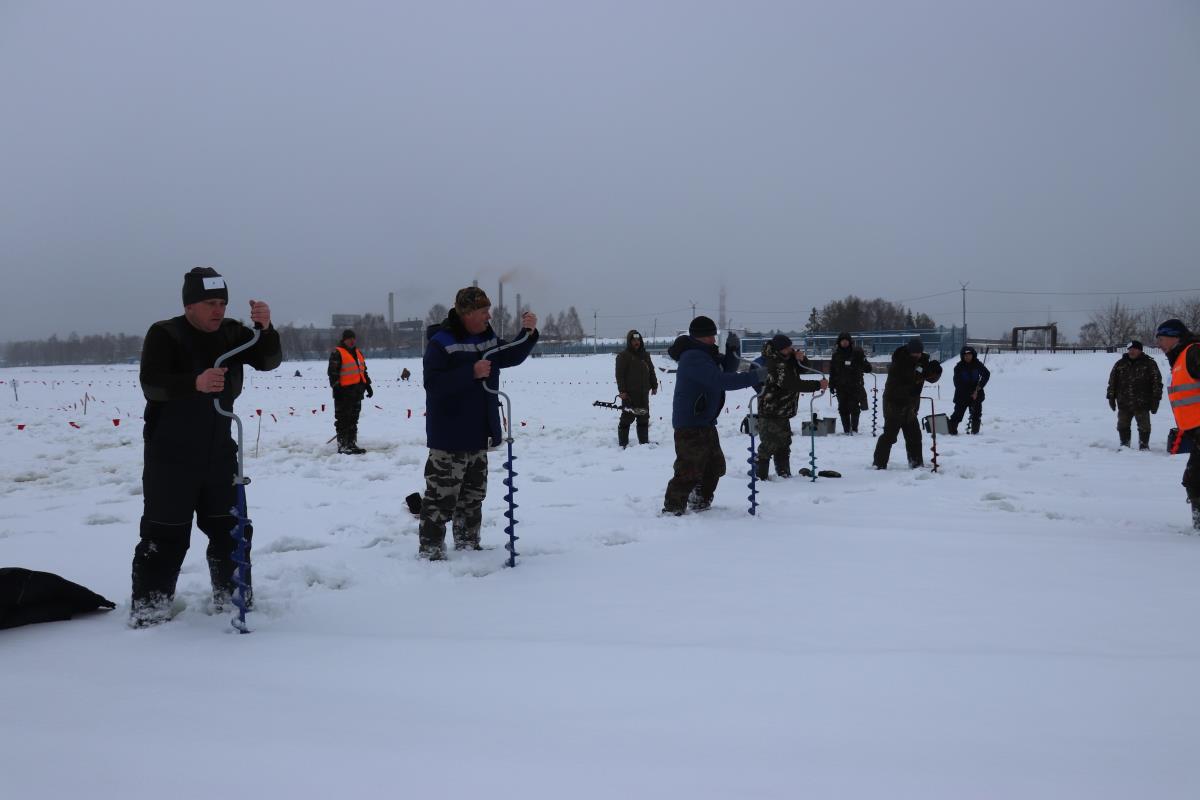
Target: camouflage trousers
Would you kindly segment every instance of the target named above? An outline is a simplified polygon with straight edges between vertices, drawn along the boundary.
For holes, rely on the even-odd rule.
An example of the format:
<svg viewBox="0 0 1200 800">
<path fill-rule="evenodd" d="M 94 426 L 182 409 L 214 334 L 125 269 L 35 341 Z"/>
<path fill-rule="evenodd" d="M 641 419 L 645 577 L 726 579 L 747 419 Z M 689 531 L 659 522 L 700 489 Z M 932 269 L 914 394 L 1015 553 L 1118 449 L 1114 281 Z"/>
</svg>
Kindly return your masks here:
<svg viewBox="0 0 1200 800">
<path fill-rule="evenodd" d="M 664 510 L 671 512 L 682 512 L 685 508 L 692 490 L 696 489 L 699 501 L 704 504 L 711 503 L 720 477 L 726 473 L 726 463 L 716 428 L 711 426 L 702 428 L 686 428 L 675 430 L 674 434 L 676 455 L 674 466 L 674 475 L 667 485 L 664 502 Z"/>
<path fill-rule="evenodd" d="M 479 546 L 482 517 L 481 506 L 487 492 L 487 450 L 450 452 L 431 448 L 425 467 L 426 488 L 422 503 L 419 530 L 420 554 L 438 559 L 444 555 L 446 523 L 452 521 L 455 547 L 461 549 L 475 549 Z"/>
<path fill-rule="evenodd" d="M 1148 410 L 1144 409 L 1136 411 L 1132 408 L 1127 406 L 1118 406 L 1117 428 L 1121 442 L 1127 444 L 1131 440 L 1132 424 L 1136 419 L 1140 442 L 1148 443 L 1151 433 L 1151 416 Z"/>
<path fill-rule="evenodd" d="M 758 421 L 758 431 L 760 439 L 757 456 L 759 460 L 768 460 L 773 456 L 779 459 L 786 460 L 790 455 L 793 434 L 790 420 L 786 418 L 771 418 L 759 416 Z"/>
</svg>

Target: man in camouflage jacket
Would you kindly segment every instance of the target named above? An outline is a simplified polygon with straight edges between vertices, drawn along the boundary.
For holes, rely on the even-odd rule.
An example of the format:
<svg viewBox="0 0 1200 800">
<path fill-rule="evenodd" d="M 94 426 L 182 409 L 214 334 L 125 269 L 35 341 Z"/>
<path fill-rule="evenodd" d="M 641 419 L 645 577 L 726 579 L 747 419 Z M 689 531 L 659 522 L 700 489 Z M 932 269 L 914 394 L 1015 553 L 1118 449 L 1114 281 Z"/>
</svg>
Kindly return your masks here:
<svg viewBox="0 0 1200 800">
<path fill-rule="evenodd" d="M 1144 355 L 1141 341 L 1134 340 L 1129 343 L 1127 351 L 1111 369 L 1107 390 L 1107 398 L 1111 409 L 1118 412 L 1117 425 L 1121 446 L 1130 447 L 1132 420 L 1136 419 L 1139 433 L 1139 449 L 1148 451 L 1151 432 L 1151 414 L 1156 414 L 1164 392 L 1161 372 L 1154 358 Z"/>
<path fill-rule="evenodd" d="M 776 474 L 783 478 L 791 477 L 790 454 L 792 435 L 790 420 L 797 412 L 799 393 L 825 390 L 829 385 L 827 380 L 806 380 L 801 378 L 802 371 L 799 365 L 802 354 L 794 349 L 792 342 L 786 335 L 778 334 L 763 346 L 762 355 L 753 362 L 766 368 L 766 377 L 760 389 L 757 423 L 760 439 L 755 470 L 759 479 L 768 480 L 770 461 L 774 458 Z"/>
<path fill-rule="evenodd" d="M 630 330 L 627 334 L 627 348 L 616 356 L 615 372 L 618 394 L 622 402 L 622 411 L 618 426 L 618 444 L 623 448 L 629 444 L 629 429 L 636 419 L 637 438 L 640 444 L 648 444 L 649 408 L 649 395 L 657 393 L 658 383 L 654 367 L 649 355 L 645 350 L 641 334 L 636 330 Z"/>
</svg>

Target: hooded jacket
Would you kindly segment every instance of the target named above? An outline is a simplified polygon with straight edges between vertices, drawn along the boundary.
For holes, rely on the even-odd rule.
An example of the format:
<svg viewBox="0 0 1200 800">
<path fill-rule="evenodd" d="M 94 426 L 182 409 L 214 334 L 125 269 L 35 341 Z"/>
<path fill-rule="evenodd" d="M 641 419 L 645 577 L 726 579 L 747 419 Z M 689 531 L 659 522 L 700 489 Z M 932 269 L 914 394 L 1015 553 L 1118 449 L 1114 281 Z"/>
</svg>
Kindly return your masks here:
<svg viewBox="0 0 1200 800">
<path fill-rule="evenodd" d="M 972 402 L 971 394 L 976 394 L 974 401 L 981 402 L 985 399 L 984 388 L 990 379 L 990 371 L 979 359 L 976 350 L 971 347 L 963 347 L 960 351 L 959 362 L 955 365 L 953 374 L 954 390 L 954 396 L 953 400 L 956 404 Z M 963 358 L 967 353 L 971 353 L 973 358 L 969 365 Z"/>
<path fill-rule="evenodd" d="M 785 356 L 777 351 L 769 340 L 763 346 L 762 355 L 753 362 L 765 369 L 765 375 L 761 383 L 756 383 L 755 388 L 759 393 L 758 416 L 766 418 L 790 419 L 797 413 L 799 394 L 820 391 L 820 380 L 801 379 L 803 372 L 794 356 Z"/>
<path fill-rule="evenodd" d="M 680 335 L 668 350 L 668 356 L 678 362 L 672 409 L 672 427 L 676 429 L 714 427 L 725 401 L 725 391 L 750 387 L 765 376 L 761 366 L 743 374 L 737 372 L 739 360 L 735 351 L 729 351 L 722 357 L 715 345 L 709 345 L 687 335 Z"/>
<path fill-rule="evenodd" d="M 1106 399 L 1117 401 L 1118 407 L 1137 413 L 1156 409 L 1161 401 L 1163 393 L 1162 374 L 1154 358 L 1144 353 L 1134 360 L 1126 352 L 1114 365 L 1110 373 L 1106 395 Z"/>
<path fill-rule="evenodd" d="M 627 405 L 637 408 L 648 408 L 650 390 L 658 388 L 658 382 L 650 355 L 646 352 L 644 342 L 638 350 L 633 349 L 633 337 L 640 334 L 635 330 L 629 330 L 626 339 L 626 349 L 617 355 L 615 361 L 615 375 L 618 392 L 628 394 Z"/>
<path fill-rule="evenodd" d="M 423 381 L 426 394 L 426 426 L 428 447 L 452 452 L 477 451 L 499 443 L 502 439 L 498 397 L 485 391 L 482 381 L 474 378 L 473 365 L 488 352 L 508 342 L 497 337 L 490 325 L 480 334 L 470 334 L 452 308 L 443 323 L 429 327 L 426 332 L 427 344 L 423 359 Z M 493 367 L 486 384 L 498 390 L 501 368 L 522 364 L 540 337 L 535 329 L 520 345 L 502 351 L 491 357 Z"/>
<path fill-rule="evenodd" d="M 849 333 L 843 332 L 838 335 L 838 344 L 831 353 L 829 386 L 840 395 L 844 394 L 855 397 L 864 389 L 864 374 L 872 372 L 872 367 L 863 350 L 855 346 Z M 842 347 L 840 342 L 844 339 L 851 341 L 848 347 Z"/>
<path fill-rule="evenodd" d="M 914 360 L 907 346 L 903 345 L 895 350 L 892 356 L 884 392 L 884 404 L 907 405 L 914 405 L 918 403 L 925 382 L 934 383 L 940 379 L 943 369 L 938 361 L 929 359 L 928 353 L 921 353 L 919 358 Z"/>
</svg>

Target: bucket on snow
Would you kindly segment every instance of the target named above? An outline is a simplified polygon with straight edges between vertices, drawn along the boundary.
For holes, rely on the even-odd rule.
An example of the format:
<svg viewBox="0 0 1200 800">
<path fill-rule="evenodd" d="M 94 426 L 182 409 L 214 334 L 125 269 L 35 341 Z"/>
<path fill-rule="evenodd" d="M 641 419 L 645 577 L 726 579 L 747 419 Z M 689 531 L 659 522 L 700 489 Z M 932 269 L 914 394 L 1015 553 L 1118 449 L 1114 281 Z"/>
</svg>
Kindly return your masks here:
<svg viewBox="0 0 1200 800">
<path fill-rule="evenodd" d="M 931 415 L 927 415 L 922 418 L 922 428 L 926 433 L 949 434 L 949 427 L 947 414 L 942 413 Z"/>
<path fill-rule="evenodd" d="M 801 436 L 826 436 L 836 433 L 837 418 L 831 417 L 819 418 L 814 414 L 810 420 L 803 420 L 801 423 Z"/>
</svg>

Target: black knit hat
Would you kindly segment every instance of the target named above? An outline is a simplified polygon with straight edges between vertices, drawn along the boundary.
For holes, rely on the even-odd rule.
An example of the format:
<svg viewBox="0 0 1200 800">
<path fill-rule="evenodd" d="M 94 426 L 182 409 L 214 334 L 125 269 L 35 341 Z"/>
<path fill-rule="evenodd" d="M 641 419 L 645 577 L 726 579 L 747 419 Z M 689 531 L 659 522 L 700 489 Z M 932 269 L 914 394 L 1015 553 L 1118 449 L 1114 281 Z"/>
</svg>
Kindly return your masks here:
<svg viewBox="0 0 1200 800">
<path fill-rule="evenodd" d="M 1178 338 L 1185 336 L 1188 332 L 1187 326 L 1179 319 L 1173 318 L 1165 321 L 1159 325 L 1156 331 L 1156 336 L 1166 336 Z"/>
<path fill-rule="evenodd" d="M 1127 344 L 1126 349 L 1137 349 L 1140 351 L 1144 350 L 1143 346 L 1141 341 L 1136 340 L 1132 340 Z"/>
<path fill-rule="evenodd" d="M 792 340 L 784 334 L 776 334 L 770 341 L 771 345 L 776 352 L 780 352 L 786 348 L 791 347 L 793 344 Z"/>
<path fill-rule="evenodd" d="M 185 306 L 211 299 L 220 299 L 228 302 L 228 291 L 224 278 L 211 267 L 197 267 L 185 274 L 182 292 L 182 301 Z"/>
<path fill-rule="evenodd" d="M 911 354 L 920 354 L 924 352 L 923 342 L 920 337 L 912 337 L 907 344 L 907 348 Z"/>
<path fill-rule="evenodd" d="M 690 336 L 697 338 L 712 336 L 716 336 L 718 331 L 715 323 L 711 318 L 701 315 L 693 319 L 690 324 L 688 331 Z"/>
<path fill-rule="evenodd" d="M 344 341 L 348 339 L 357 339 L 355 332 L 351 329 L 345 329 L 342 333 L 340 341 Z"/>
</svg>

